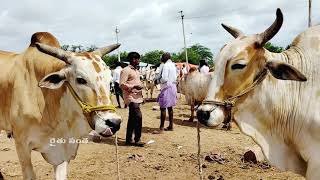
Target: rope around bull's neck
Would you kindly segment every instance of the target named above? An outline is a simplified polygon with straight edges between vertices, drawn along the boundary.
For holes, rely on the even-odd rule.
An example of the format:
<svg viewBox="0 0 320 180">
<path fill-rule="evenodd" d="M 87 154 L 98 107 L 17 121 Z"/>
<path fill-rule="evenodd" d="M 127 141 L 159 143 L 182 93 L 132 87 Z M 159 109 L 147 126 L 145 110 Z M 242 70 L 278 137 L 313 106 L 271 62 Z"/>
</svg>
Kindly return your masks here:
<svg viewBox="0 0 320 180">
<path fill-rule="evenodd" d="M 90 114 L 91 112 L 100 111 L 111 111 L 115 112 L 116 110 L 115 106 L 111 105 L 101 105 L 93 106 L 87 103 L 83 102 L 79 95 L 78 95 L 72 87 L 69 82 L 66 82 L 66 84 L 69 90 L 73 97 L 81 108 L 84 114 Z"/>
</svg>

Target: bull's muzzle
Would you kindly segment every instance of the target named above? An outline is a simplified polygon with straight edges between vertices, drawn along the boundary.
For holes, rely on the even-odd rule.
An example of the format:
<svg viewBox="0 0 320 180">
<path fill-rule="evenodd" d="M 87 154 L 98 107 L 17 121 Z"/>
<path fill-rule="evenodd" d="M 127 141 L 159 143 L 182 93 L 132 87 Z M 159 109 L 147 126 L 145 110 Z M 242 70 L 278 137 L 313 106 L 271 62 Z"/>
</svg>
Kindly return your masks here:
<svg viewBox="0 0 320 180">
<path fill-rule="evenodd" d="M 210 105 L 206 104 L 200 106 L 197 111 L 197 117 L 200 123 L 206 126 L 215 127 L 222 123 L 225 117 L 224 115 L 224 111 L 221 108 L 214 105 Z"/>
<path fill-rule="evenodd" d="M 113 135 L 120 129 L 121 123 L 121 117 L 117 116 L 107 117 L 102 119 L 100 115 L 100 118 L 97 118 L 95 122 L 95 131 L 100 134 L 100 135 L 104 137 L 108 137 Z"/>
<path fill-rule="evenodd" d="M 121 123 L 121 119 L 120 118 L 118 119 L 109 119 L 105 121 L 106 125 L 109 126 L 113 134 L 115 134 L 120 128 Z"/>
<path fill-rule="evenodd" d="M 204 125 L 208 126 L 208 119 L 209 121 L 211 111 L 198 110 L 197 113 L 197 117 L 200 123 Z"/>
</svg>

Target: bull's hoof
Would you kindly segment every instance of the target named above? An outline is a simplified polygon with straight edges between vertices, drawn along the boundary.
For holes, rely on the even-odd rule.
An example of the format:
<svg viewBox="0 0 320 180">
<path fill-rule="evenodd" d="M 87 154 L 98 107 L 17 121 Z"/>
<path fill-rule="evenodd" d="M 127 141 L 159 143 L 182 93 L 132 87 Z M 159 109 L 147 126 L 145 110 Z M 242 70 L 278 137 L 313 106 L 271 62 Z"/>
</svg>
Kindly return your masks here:
<svg viewBox="0 0 320 180">
<path fill-rule="evenodd" d="M 231 123 L 226 123 L 228 124 L 225 124 L 221 127 L 227 131 L 231 130 Z"/>
</svg>

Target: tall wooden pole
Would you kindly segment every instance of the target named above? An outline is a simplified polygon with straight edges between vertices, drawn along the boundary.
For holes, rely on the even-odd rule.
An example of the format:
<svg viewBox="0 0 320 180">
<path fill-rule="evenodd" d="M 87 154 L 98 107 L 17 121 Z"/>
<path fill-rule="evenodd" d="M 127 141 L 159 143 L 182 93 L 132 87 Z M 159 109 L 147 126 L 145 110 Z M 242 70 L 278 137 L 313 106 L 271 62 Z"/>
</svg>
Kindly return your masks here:
<svg viewBox="0 0 320 180">
<path fill-rule="evenodd" d="M 308 13 L 309 11 L 308 22 L 308 27 L 311 27 L 312 25 L 311 17 L 312 13 L 312 0 L 309 0 L 309 9 Z"/>
<path fill-rule="evenodd" d="M 116 35 L 116 37 L 117 45 L 119 43 L 118 40 L 118 33 L 121 31 L 116 27 L 115 31 Z M 118 61 L 120 62 L 121 61 L 120 56 L 120 49 L 119 51 L 120 48 L 117 49 L 118 57 Z"/>
<path fill-rule="evenodd" d="M 186 65 L 188 71 L 189 69 L 188 62 L 188 58 L 187 49 L 185 36 L 184 23 L 184 18 L 183 11 L 178 12 L 181 14 L 182 26 L 183 33 L 184 45 L 185 56 L 186 60 Z"/>
</svg>

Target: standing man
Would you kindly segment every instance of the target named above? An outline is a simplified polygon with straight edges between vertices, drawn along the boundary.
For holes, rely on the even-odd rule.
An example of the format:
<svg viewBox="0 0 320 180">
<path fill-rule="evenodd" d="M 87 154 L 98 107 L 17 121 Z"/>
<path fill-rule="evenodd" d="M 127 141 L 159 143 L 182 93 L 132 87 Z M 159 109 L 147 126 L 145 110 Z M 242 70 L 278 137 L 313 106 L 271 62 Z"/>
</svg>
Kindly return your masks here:
<svg viewBox="0 0 320 180">
<path fill-rule="evenodd" d="M 124 99 L 123 96 L 122 89 L 121 91 L 120 84 L 120 77 L 122 69 L 121 64 L 122 63 L 118 62 L 116 63 L 116 67 L 113 72 L 113 77 L 114 87 L 116 98 L 118 104 L 118 108 L 121 108 L 120 97 L 121 95 L 122 99 Z M 126 104 L 125 107 L 126 109 Z"/>
<path fill-rule="evenodd" d="M 206 61 L 204 60 L 200 60 L 199 69 L 200 73 L 207 74 L 209 74 L 209 67 Z"/>
<path fill-rule="evenodd" d="M 140 105 L 143 101 L 142 92 L 142 87 L 143 89 L 142 83 L 140 80 L 140 74 L 138 68 L 140 56 L 137 52 L 130 52 L 127 57 L 130 64 L 122 70 L 120 78 L 120 86 L 123 91 L 125 103 L 129 106 L 129 114 L 127 126 L 126 139 L 126 145 L 132 145 L 142 147 L 144 146 L 144 143 L 140 141 L 142 128 L 142 115 L 140 109 Z M 134 141 L 133 143 L 132 136 L 134 132 Z"/>
<path fill-rule="evenodd" d="M 171 55 L 168 53 L 164 53 L 161 58 L 161 60 L 164 64 L 161 72 L 160 75 L 159 84 L 160 82 L 161 91 L 158 97 L 158 104 L 159 102 L 161 112 L 160 117 L 161 120 L 160 125 L 160 130 L 159 134 L 163 132 L 163 130 L 168 131 L 172 131 L 173 129 L 173 108 L 176 104 L 177 98 L 177 92 L 176 85 L 177 73 L 175 65 L 171 60 Z M 169 126 L 166 128 L 164 128 L 164 125 L 166 117 L 166 110 L 168 110 L 169 118 Z"/>
</svg>

